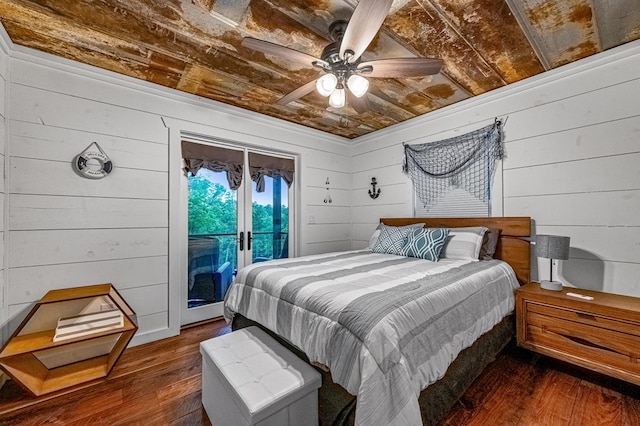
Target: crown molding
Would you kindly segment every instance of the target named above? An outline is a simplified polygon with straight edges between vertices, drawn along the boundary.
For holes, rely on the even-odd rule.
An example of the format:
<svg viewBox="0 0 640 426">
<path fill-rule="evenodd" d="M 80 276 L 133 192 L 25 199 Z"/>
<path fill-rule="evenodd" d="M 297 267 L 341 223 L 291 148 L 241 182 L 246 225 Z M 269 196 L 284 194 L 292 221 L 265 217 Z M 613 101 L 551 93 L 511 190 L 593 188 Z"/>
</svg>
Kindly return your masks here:
<svg viewBox="0 0 640 426">
<path fill-rule="evenodd" d="M 12 50 L 14 49 L 14 45 L 7 32 L 3 25 L 0 22 L 0 49 L 4 51 L 5 53 L 9 55 Z"/>
</svg>

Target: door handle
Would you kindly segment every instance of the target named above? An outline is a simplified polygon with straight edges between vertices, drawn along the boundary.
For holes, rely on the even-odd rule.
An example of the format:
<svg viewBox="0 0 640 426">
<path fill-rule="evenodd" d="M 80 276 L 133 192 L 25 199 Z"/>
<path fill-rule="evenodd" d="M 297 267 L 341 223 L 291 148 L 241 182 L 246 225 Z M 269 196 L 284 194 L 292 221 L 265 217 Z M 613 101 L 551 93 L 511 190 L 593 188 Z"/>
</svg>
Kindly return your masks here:
<svg viewBox="0 0 640 426">
<path fill-rule="evenodd" d="M 242 251 L 244 250 L 244 232 L 242 231 L 240 231 L 239 236 L 239 250 Z"/>
<path fill-rule="evenodd" d="M 251 250 L 251 248 L 252 236 L 250 231 L 248 231 L 247 234 L 248 234 L 247 241 L 247 250 Z"/>
</svg>

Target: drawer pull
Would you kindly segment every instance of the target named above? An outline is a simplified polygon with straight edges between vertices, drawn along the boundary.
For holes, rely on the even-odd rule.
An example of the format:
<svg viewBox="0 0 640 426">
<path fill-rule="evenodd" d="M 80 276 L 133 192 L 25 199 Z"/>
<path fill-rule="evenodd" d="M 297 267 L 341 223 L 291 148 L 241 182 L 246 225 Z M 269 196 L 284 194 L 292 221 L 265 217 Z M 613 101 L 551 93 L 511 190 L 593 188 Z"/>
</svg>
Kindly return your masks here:
<svg viewBox="0 0 640 426">
<path fill-rule="evenodd" d="M 577 316 L 584 319 L 594 320 L 594 321 L 596 320 L 596 316 L 589 314 L 580 312 L 576 312 Z"/>
<path fill-rule="evenodd" d="M 608 347 L 603 346 L 592 342 L 588 340 L 574 336 L 562 335 L 564 337 L 572 341 L 581 345 L 603 350 L 610 352 L 616 353 L 627 356 L 626 354 L 623 354 Z"/>
</svg>

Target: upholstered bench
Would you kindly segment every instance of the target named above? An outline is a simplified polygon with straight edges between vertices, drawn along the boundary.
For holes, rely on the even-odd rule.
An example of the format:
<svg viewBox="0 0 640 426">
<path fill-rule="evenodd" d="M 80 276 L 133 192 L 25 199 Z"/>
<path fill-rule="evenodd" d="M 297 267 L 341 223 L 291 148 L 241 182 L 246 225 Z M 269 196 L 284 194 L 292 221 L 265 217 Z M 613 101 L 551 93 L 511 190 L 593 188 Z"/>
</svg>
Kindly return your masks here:
<svg viewBox="0 0 640 426">
<path fill-rule="evenodd" d="M 317 390 L 321 384 L 321 376 L 317 371 L 285 348 L 260 328 L 254 326 L 235 331 L 231 333 L 201 342 L 200 349 L 203 358 L 202 367 L 202 402 L 206 412 L 214 426 L 258 425 L 263 426 L 302 426 L 318 424 L 318 413 Z"/>
</svg>

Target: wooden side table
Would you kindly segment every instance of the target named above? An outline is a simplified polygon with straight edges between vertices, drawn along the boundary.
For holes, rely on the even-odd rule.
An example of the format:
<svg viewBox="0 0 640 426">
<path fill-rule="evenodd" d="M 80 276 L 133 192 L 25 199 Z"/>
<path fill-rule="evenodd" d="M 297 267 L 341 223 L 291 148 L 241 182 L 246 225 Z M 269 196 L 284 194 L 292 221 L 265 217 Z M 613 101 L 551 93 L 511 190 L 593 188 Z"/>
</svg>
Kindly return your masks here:
<svg viewBox="0 0 640 426">
<path fill-rule="evenodd" d="M 640 298 L 631 297 L 580 289 L 564 287 L 562 291 L 553 291 L 541 289 L 538 283 L 530 283 L 516 290 L 517 341 L 519 346 L 639 385 L 640 383 Z M 591 299 L 573 297 L 566 293 L 576 293 Z"/>
<path fill-rule="evenodd" d="M 19 384 L 36 396 L 52 392 L 92 380 L 107 376 L 137 330 L 136 315 L 110 283 L 89 286 L 50 291 L 37 303 L 4 346 L 0 352 L 0 367 Z M 56 329 L 59 318 L 69 318 L 71 325 L 66 327 L 67 331 L 72 330 L 65 335 Z M 114 325 L 103 325 L 110 320 L 99 319 L 91 322 L 88 318 L 112 315 L 116 313 L 119 323 Z"/>
</svg>

